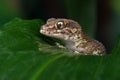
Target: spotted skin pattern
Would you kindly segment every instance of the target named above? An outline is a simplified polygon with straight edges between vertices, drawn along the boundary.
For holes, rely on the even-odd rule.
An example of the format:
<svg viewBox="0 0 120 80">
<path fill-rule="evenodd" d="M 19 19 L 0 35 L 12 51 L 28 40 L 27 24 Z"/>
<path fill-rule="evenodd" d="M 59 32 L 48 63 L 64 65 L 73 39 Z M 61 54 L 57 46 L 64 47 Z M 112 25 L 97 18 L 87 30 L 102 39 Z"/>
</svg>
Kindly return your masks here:
<svg viewBox="0 0 120 80">
<path fill-rule="evenodd" d="M 59 19 L 51 18 L 47 20 L 46 24 L 42 25 L 41 30 L 40 28 L 40 33 L 47 36 L 56 38 L 60 39 L 64 41 L 66 45 L 65 47 L 69 50 L 74 52 L 78 54 L 85 55 L 105 55 L 106 53 L 106 51 L 104 45 L 98 41 L 91 38 L 84 34 L 80 25 L 75 21 L 69 19 L 57 18 Z"/>
</svg>

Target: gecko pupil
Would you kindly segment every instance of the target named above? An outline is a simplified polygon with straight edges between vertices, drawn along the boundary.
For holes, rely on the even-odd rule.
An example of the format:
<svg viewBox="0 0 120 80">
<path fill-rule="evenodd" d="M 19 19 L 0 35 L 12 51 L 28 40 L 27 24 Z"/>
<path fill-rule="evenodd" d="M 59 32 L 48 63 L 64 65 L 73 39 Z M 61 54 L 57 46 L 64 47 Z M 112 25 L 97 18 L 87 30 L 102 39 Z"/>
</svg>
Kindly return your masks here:
<svg viewBox="0 0 120 80">
<path fill-rule="evenodd" d="M 64 23 L 62 22 L 57 22 L 57 28 L 60 29 L 64 27 Z"/>
</svg>

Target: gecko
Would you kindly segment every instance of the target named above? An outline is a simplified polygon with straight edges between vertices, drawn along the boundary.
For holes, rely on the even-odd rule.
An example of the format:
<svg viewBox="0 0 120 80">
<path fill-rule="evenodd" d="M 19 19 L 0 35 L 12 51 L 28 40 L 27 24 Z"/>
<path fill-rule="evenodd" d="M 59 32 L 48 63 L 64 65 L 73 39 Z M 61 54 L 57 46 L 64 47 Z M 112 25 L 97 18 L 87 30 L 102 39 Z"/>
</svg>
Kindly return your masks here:
<svg viewBox="0 0 120 80">
<path fill-rule="evenodd" d="M 57 38 L 64 41 L 65 43 L 65 48 L 78 54 L 85 55 L 99 55 L 101 56 L 106 54 L 106 50 L 103 44 L 100 42 L 86 35 L 82 30 L 82 29 L 81 25 L 77 22 L 73 20 L 69 19 L 60 18 L 54 19 L 56 18 L 51 18 L 47 20 L 46 23 L 47 24 L 42 25 L 40 31 L 41 34 L 51 37 Z"/>
</svg>

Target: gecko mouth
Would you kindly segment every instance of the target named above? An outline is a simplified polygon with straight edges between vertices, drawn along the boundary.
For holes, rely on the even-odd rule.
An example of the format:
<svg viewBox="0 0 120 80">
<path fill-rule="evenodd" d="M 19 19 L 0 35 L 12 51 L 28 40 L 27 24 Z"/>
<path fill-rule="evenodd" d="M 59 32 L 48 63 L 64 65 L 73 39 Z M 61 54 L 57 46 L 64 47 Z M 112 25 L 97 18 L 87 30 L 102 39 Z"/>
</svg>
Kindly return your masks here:
<svg viewBox="0 0 120 80">
<path fill-rule="evenodd" d="M 40 33 L 41 33 L 48 36 L 59 36 L 61 33 L 55 31 L 43 30 L 41 28 Z"/>
<path fill-rule="evenodd" d="M 51 28 L 47 28 L 44 26 L 42 26 L 40 30 L 40 33 L 47 36 L 55 37 L 59 37 L 61 34 L 61 32 L 56 32 L 58 31 Z"/>
</svg>

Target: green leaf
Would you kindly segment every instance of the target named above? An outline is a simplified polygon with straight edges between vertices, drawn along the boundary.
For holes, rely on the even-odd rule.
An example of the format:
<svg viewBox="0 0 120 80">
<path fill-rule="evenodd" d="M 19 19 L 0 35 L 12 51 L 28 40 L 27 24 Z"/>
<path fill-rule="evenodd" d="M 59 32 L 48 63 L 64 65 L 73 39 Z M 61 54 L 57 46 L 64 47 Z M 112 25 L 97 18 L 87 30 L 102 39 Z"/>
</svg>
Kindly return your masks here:
<svg viewBox="0 0 120 80">
<path fill-rule="evenodd" d="M 51 40 L 51 39 L 44 36 L 39 33 L 40 26 L 44 23 L 40 20 L 24 20 L 16 18 L 10 22 L 4 25 L 0 30 L 0 80 L 118 80 L 120 79 L 119 75 L 120 69 L 120 60 L 119 56 L 112 53 L 112 54 L 104 56 L 76 56 L 72 57 L 68 56 L 64 56 L 63 53 L 70 53 L 69 51 L 62 49 L 57 48 L 57 47 L 49 45 L 47 41 L 53 42 Z M 117 49 L 119 54 L 120 52 L 117 48 L 116 51 Z"/>
</svg>

